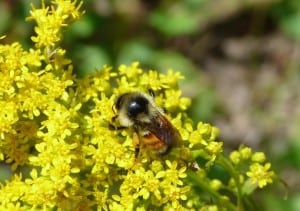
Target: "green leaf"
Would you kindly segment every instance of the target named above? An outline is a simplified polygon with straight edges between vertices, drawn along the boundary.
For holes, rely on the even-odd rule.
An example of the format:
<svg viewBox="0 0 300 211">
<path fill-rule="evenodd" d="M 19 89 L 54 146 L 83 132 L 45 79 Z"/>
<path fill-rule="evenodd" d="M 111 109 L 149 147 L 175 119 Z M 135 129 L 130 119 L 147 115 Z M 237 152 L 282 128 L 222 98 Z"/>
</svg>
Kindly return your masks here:
<svg viewBox="0 0 300 211">
<path fill-rule="evenodd" d="M 163 10 L 159 10 L 151 14 L 149 20 L 150 25 L 154 27 L 163 33 L 168 36 L 173 36 L 186 34 L 190 34 L 196 31 L 198 25 L 198 21 L 195 17 L 190 11 L 182 9 L 174 11 L 170 10 L 169 11 Z"/>
<path fill-rule="evenodd" d="M 84 17 L 80 20 L 72 24 L 68 30 L 68 32 L 69 36 L 85 38 L 91 36 L 94 30 L 93 25 L 90 19 L 88 18 L 84 18 Z"/>
<path fill-rule="evenodd" d="M 123 47 L 120 51 L 117 62 L 119 64 L 130 64 L 135 61 L 139 61 L 142 64 L 152 64 L 154 51 L 146 42 L 137 40 L 133 40 L 135 41 L 129 42 L 123 46 Z"/>
<path fill-rule="evenodd" d="M 82 76 L 88 73 L 88 72 L 92 72 L 103 67 L 103 65 L 108 65 L 110 64 L 110 60 L 106 52 L 102 49 L 100 47 L 92 46 L 84 45 L 86 46 L 79 46 L 76 50 L 74 54 L 75 59 L 74 60 L 75 66 L 78 67 L 78 76 Z"/>
<path fill-rule="evenodd" d="M 157 51 L 154 56 L 155 65 L 160 71 L 164 71 L 165 73 L 168 69 L 172 69 L 176 71 L 180 71 L 185 77 L 187 82 L 191 82 L 191 80 L 193 80 L 197 77 L 199 73 L 193 63 L 187 58 L 183 55 L 179 53 L 172 51 L 164 50 L 160 50 L 162 51 Z"/>
<path fill-rule="evenodd" d="M 300 40 L 300 11 L 297 13 L 292 14 L 288 16 L 287 16 L 280 21 L 280 26 L 284 32 L 290 36 L 295 39 Z"/>
</svg>

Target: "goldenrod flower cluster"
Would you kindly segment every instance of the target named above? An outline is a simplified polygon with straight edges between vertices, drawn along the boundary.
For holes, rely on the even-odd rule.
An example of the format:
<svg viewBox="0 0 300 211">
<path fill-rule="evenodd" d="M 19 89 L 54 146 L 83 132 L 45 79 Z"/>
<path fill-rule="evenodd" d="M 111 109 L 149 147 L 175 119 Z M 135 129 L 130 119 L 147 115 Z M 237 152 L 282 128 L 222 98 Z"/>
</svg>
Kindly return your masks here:
<svg viewBox="0 0 300 211">
<path fill-rule="evenodd" d="M 69 0 L 53 0 L 50 6 L 42 3 L 41 10 L 32 6 L 31 16 L 27 19 L 36 21 L 35 34 L 32 38 L 35 47 L 25 51 L 18 42 L 0 46 L 0 160 L 10 164 L 13 174 L 10 179 L 0 184 L 0 210 L 97 210 L 211 210 L 226 209 L 231 210 L 242 209 L 244 205 L 241 199 L 249 195 L 258 187 L 262 188 L 273 181 L 274 174 L 270 169 L 271 164 L 265 162 L 264 153 L 252 152 L 251 148 L 243 147 L 231 153 L 230 159 L 223 154 L 223 142 L 217 141 L 218 129 L 205 123 L 194 124 L 186 113 L 191 103 L 190 99 L 183 97 L 177 82 L 184 77 L 180 73 L 170 70 L 164 75 L 154 70 L 144 71 L 137 62 L 127 66 L 122 64 L 117 70 L 107 66 L 81 79 L 77 79 L 72 73 L 72 62 L 65 57 L 65 50 L 59 46 L 62 37 L 62 30 L 82 15 L 81 3 Z M 135 157 L 135 150 L 133 144 L 133 135 L 131 130 L 112 131 L 108 126 L 115 114 L 112 108 L 118 95 L 130 91 L 139 91 L 146 92 L 150 87 L 155 91 L 155 103 L 166 110 L 166 116 L 181 134 L 182 142 L 180 146 L 172 150 L 168 155 L 152 157 L 147 154 L 142 155 L 138 162 Z M 225 181 L 209 174 L 217 166 L 221 167 L 230 178 Z M 223 189 L 230 193 L 230 197 L 221 193 Z"/>
</svg>

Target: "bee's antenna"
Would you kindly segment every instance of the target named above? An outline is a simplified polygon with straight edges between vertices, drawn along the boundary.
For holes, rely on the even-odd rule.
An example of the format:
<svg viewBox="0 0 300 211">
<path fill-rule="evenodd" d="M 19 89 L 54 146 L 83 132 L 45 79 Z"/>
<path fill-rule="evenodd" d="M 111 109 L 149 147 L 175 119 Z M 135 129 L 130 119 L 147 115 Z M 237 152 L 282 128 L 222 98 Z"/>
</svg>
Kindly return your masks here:
<svg viewBox="0 0 300 211">
<path fill-rule="evenodd" d="M 153 89 L 152 88 L 148 88 L 148 91 L 151 97 L 154 98 L 155 97 L 155 93 Z"/>
</svg>

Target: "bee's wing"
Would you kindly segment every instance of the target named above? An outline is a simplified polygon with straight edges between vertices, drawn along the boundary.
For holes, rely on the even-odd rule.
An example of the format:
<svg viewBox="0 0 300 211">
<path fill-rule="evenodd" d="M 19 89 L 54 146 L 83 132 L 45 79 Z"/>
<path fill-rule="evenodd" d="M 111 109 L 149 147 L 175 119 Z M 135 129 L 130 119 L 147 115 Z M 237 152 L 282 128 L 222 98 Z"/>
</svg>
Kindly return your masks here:
<svg viewBox="0 0 300 211">
<path fill-rule="evenodd" d="M 156 113 L 158 114 L 154 116 L 151 122 L 152 123 L 147 124 L 146 128 L 144 128 L 154 135 L 159 139 L 163 141 L 168 147 L 178 146 L 179 143 L 181 139 L 181 137 L 178 130 L 175 128 L 174 127 L 165 116 L 160 113 Z"/>
</svg>

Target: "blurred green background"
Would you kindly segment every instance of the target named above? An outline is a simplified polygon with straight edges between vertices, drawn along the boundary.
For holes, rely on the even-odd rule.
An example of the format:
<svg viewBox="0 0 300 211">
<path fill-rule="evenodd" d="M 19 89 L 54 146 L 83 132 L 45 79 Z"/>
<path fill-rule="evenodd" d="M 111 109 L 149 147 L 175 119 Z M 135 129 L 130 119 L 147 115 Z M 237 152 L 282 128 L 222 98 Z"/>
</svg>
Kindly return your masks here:
<svg viewBox="0 0 300 211">
<path fill-rule="evenodd" d="M 221 133 L 220 138 L 224 143 L 226 150 L 236 149 L 240 144 L 245 144 L 266 153 L 276 171 L 289 186 L 288 196 L 285 200 L 286 191 L 282 184 L 275 184 L 254 196 L 254 201 L 260 204 L 262 210 L 284 211 L 295 211 L 300 210 L 300 64 L 300 0 L 292 0 L 160 0 L 86 0 L 83 7 L 87 11 L 83 18 L 66 30 L 62 46 L 68 50 L 68 57 L 72 59 L 78 77 L 101 68 L 105 64 L 112 65 L 129 64 L 133 61 L 140 61 L 143 68 L 154 69 L 164 72 L 170 68 L 181 71 L 187 78 L 180 83 L 185 95 L 193 98 L 193 105 L 189 112 L 195 121 L 206 121 L 220 128 Z M 6 34 L 7 38 L 1 42 L 20 41 L 26 49 L 32 46 L 30 36 L 34 34 L 32 22 L 24 22 L 25 17 L 29 15 L 30 1 L 2 0 L 0 4 L 0 34 Z M 34 4 L 39 5 L 41 1 L 35 0 Z"/>
</svg>

